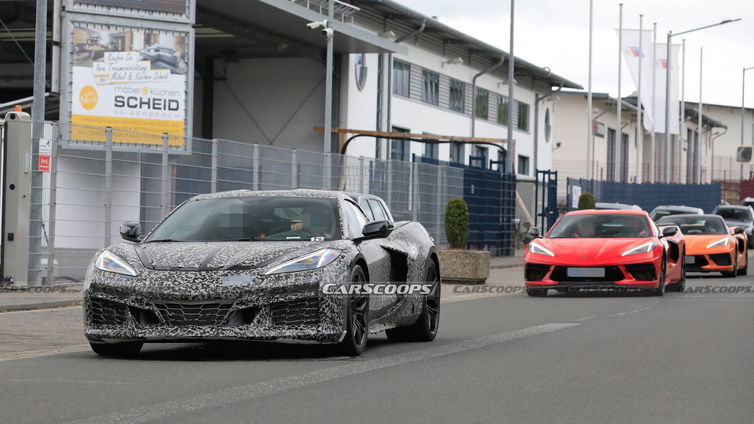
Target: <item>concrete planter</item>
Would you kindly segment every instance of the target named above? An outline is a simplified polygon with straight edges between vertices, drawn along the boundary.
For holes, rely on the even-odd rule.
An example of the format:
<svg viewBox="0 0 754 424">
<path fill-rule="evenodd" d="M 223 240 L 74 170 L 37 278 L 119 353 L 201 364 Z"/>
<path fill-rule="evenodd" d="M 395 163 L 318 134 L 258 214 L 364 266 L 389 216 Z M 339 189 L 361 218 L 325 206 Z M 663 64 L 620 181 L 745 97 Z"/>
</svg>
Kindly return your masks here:
<svg viewBox="0 0 754 424">
<path fill-rule="evenodd" d="M 450 283 L 483 284 L 489 276 L 490 270 L 490 251 L 458 250 L 439 250 L 438 254 L 440 265 L 440 270 L 442 281 Z"/>
</svg>

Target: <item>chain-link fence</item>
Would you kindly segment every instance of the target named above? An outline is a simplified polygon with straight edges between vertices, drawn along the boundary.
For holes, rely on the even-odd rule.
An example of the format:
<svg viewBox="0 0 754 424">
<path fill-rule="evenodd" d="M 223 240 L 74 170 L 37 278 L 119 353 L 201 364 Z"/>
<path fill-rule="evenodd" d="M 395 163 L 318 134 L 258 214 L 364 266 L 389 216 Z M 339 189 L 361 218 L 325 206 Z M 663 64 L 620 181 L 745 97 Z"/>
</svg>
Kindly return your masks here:
<svg viewBox="0 0 754 424">
<path fill-rule="evenodd" d="M 240 189 L 261 190 L 305 188 L 368 193 L 382 197 L 391 209 L 396 220 L 416 220 L 424 225 L 440 247 L 447 246 L 444 231 L 444 209 L 449 199 L 464 196 L 470 204 L 500 205 L 493 216 L 484 220 L 499 224 L 499 231 L 487 231 L 482 242 L 473 247 L 490 250 L 494 256 L 509 254 L 512 247 L 515 181 L 495 171 L 485 170 L 484 179 L 475 174 L 469 177 L 469 168 L 413 161 L 382 160 L 279 148 L 274 146 L 220 139 L 184 138 L 173 136 L 160 136 L 97 128 L 77 128 L 69 124 L 46 123 L 52 148 L 49 172 L 42 172 L 41 185 L 33 188 L 42 192 L 41 201 L 30 205 L 42 219 L 32 220 L 31 225 L 41 229 L 36 240 L 30 240 L 30 284 L 81 280 L 95 251 L 119 240 L 119 226 L 126 221 L 138 221 L 146 232 L 154 227 L 162 217 L 182 202 L 197 194 Z M 68 133 L 85 130 L 90 136 L 96 131 L 96 142 L 80 143 L 68 141 Z M 471 234 L 477 224 L 472 219 Z"/>
</svg>

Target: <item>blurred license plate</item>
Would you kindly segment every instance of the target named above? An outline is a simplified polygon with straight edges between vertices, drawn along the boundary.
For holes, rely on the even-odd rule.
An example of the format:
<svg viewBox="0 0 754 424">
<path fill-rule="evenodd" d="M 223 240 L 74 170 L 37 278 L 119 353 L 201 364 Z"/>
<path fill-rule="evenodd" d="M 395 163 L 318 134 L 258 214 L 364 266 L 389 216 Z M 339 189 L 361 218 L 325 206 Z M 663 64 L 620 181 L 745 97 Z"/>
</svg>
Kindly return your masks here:
<svg viewBox="0 0 754 424">
<path fill-rule="evenodd" d="M 684 261 L 686 265 L 687 264 L 694 264 L 696 261 L 694 256 L 686 256 Z"/>
<path fill-rule="evenodd" d="M 573 267 L 575 268 L 567 268 L 567 276 L 570 277 L 582 278 L 585 277 L 593 278 L 598 277 L 605 277 L 605 268 L 579 268 Z"/>
</svg>

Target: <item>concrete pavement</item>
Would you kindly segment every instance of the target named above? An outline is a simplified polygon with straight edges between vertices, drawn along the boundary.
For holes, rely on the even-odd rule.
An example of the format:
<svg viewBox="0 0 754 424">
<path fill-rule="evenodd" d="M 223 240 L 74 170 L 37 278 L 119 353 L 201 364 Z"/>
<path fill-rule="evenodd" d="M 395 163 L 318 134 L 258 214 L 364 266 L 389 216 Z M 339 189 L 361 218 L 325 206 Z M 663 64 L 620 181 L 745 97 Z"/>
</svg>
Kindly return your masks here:
<svg viewBox="0 0 754 424">
<path fill-rule="evenodd" d="M 64 422 L 90 423 L 261 422 L 316 423 L 323 422 L 510 423 L 750 423 L 754 412 L 754 369 L 749 366 L 754 344 L 754 278 L 690 278 L 688 293 L 668 293 L 662 298 L 637 295 L 552 295 L 546 298 L 530 298 L 521 293 L 444 304 L 439 338 L 434 343 L 390 343 L 381 335 L 372 336 L 366 353 L 358 358 L 333 357 L 326 347 L 253 343 L 171 345 L 150 345 L 135 359 L 100 358 L 86 351 L 0 362 L 0 422 L 27 423 Z M 61 318 L 47 313 L 68 311 L 79 313 L 78 307 L 57 310 L 2 314 L 1 319 L 13 315 L 24 317 L 35 314 L 52 323 Z"/>
</svg>

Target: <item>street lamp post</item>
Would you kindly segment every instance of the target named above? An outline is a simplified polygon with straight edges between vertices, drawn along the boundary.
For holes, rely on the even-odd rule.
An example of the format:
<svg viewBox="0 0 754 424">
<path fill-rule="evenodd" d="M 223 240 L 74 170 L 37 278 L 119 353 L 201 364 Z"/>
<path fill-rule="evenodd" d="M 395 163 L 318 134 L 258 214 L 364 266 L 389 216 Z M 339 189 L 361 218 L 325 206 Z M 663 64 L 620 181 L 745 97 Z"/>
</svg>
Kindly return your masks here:
<svg viewBox="0 0 754 424">
<path fill-rule="evenodd" d="M 669 184 L 670 178 L 670 170 L 669 166 L 670 162 L 670 150 L 669 127 L 670 99 L 671 67 L 671 47 L 672 37 L 734 22 L 742 20 L 739 18 L 737 19 L 729 19 L 713 24 L 673 34 L 670 30 L 667 36 L 666 71 L 666 85 L 665 108 L 664 146 L 665 150 L 664 155 L 664 182 Z"/>
<path fill-rule="evenodd" d="M 741 115 L 741 131 L 740 144 L 742 147 L 745 143 L 745 138 L 744 134 L 745 130 L 745 80 L 746 72 L 750 70 L 754 69 L 754 65 L 753 67 L 744 67 L 742 73 L 742 92 Z M 743 169 L 744 165 L 742 163 L 740 166 L 740 177 L 743 181 Z M 754 138 L 751 143 L 754 147 Z"/>
</svg>

